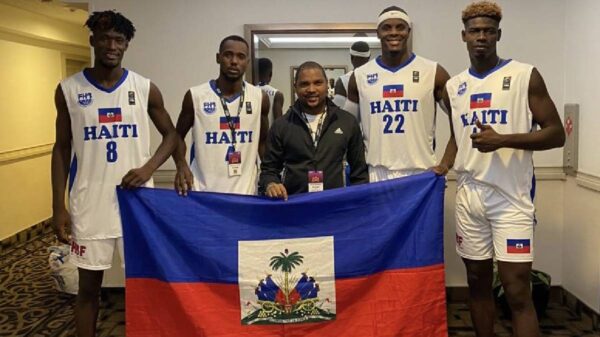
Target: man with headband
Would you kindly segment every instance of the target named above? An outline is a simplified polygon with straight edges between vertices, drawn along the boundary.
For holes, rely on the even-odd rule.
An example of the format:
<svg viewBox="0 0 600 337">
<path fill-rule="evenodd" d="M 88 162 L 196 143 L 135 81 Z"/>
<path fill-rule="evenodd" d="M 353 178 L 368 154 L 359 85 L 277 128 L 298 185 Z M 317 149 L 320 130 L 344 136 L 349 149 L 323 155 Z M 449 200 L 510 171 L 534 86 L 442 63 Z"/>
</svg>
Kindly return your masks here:
<svg viewBox="0 0 600 337">
<path fill-rule="evenodd" d="M 353 43 L 349 51 L 350 57 L 351 62 L 353 66 L 353 70 L 339 77 L 335 84 L 335 93 L 333 101 L 337 106 L 343 107 L 345 103 L 347 95 L 348 88 L 348 84 L 350 77 L 355 69 L 367 63 L 370 59 L 371 53 L 369 45 L 363 41 L 358 41 Z"/>
<path fill-rule="evenodd" d="M 457 176 L 456 217 L 456 249 L 466 267 L 469 290 L 469 307 L 476 335 L 481 337 L 494 335 L 495 304 L 492 291 L 493 271 L 493 260 L 497 260 L 498 272 L 507 300 L 512 312 L 512 327 L 514 336 L 540 336 L 536 314 L 531 298 L 530 279 L 534 250 L 535 210 L 533 200 L 535 189 L 533 151 L 560 147 L 564 144 L 565 136 L 559 115 L 540 74 L 532 65 L 498 57 L 496 46 L 501 36 L 499 25 L 502 18 L 501 8 L 494 2 L 480 1 L 468 5 L 462 13 L 463 24 L 462 39 L 466 44 L 471 66 L 448 81 L 443 95 L 451 117 L 452 134 L 447 151 L 442 161 L 446 167 L 454 165 Z"/>
<path fill-rule="evenodd" d="M 436 63 L 416 55 L 407 48 L 412 25 L 408 14 L 401 8 L 393 6 L 385 9 L 380 15 L 378 21 L 377 34 L 382 46 L 382 55 L 355 70 L 349 81 L 347 98 L 344 110 L 356 114 L 358 110 L 366 147 L 366 158 L 369 168 L 369 175 L 371 183 L 419 173 L 435 166 L 434 142 L 436 107 L 436 102 L 441 99 L 444 86 L 449 77 L 445 69 Z M 438 167 L 433 170 L 440 174 L 445 174 L 447 169 Z"/>
</svg>

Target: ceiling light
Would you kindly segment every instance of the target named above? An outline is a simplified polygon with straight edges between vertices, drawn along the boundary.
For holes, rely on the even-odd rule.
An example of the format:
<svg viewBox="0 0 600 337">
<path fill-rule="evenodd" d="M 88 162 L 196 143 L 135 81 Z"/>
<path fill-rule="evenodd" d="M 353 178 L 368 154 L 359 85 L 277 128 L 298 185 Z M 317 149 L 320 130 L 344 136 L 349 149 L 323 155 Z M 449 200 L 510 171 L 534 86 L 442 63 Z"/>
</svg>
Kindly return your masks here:
<svg viewBox="0 0 600 337">
<path fill-rule="evenodd" d="M 363 41 L 369 43 L 378 43 L 379 39 L 376 37 L 269 37 L 268 39 L 270 43 L 274 44 L 281 43 L 353 43 L 359 41 Z"/>
</svg>

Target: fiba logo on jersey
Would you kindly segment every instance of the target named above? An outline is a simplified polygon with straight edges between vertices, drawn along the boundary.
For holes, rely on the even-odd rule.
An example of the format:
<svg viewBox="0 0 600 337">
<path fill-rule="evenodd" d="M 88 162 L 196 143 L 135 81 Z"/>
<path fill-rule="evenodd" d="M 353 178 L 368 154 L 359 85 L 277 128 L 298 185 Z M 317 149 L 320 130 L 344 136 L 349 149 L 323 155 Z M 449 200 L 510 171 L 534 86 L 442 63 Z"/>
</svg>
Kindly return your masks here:
<svg viewBox="0 0 600 337">
<path fill-rule="evenodd" d="M 378 80 L 378 74 L 376 73 L 372 74 L 367 74 L 367 82 L 370 86 L 371 85 L 375 84 Z"/>
<path fill-rule="evenodd" d="M 215 112 L 216 110 L 216 103 L 214 102 L 204 102 L 203 105 L 203 111 L 207 114 L 211 114 Z"/>
<path fill-rule="evenodd" d="M 504 77 L 503 80 L 502 90 L 506 91 L 509 90 L 510 90 L 511 82 L 511 78 L 509 75 L 508 77 Z"/>
<path fill-rule="evenodd" d="M 83 107 L 85 107 L 91 104 L 92 102 L 92 93 L 81 93 L 83 94 L 78 94 L 78 104 L 82 106 Z"/>
<path fill-rule="evenodd" d="M 412 77 L 413 83 L 419 83 L 420 79 L 420 72 L 418 71 L 413 71 L 413 73 Z"/>
<path fill-rule="evenodd" d="M 128 101 L 129 105 L 135 105 L 136 103 L 135 96 L 135 92 L 133 91 L 128 91 Z"/>
</svg>

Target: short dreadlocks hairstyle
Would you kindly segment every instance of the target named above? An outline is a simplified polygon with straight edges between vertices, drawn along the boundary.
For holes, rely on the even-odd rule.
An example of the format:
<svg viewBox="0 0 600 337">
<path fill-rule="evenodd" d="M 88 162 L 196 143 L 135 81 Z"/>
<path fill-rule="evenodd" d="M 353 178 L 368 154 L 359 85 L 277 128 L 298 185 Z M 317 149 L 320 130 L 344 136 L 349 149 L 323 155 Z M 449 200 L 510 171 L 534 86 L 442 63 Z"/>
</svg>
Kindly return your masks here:
<svg viewBox="0 0 600 337">
<path fill-rule="evenodd" d="M 495 20 L 498 22 L 500 22 L 502 18 L 502 10 L 500 6 L 496 3 L 491 1 L 487 1 L 483 0 L 485 1 L 480 1 L 469 4 L 462 12 L 462 20 L 465 25 L 469 19 L 480 17 L 487 17 Z"/>
<path fill-rule="evenodd" d="M 136 30 L 131 21 L 121 14 L 112 10 L 108 10 L 106 11 L 98 12 L 93 12 L 85 23 L 92 33 L 96 31 L 105 31 L 113 29 L 117 32 L 123 34 L 129 42 L 133 38 Z"/>
</svg>

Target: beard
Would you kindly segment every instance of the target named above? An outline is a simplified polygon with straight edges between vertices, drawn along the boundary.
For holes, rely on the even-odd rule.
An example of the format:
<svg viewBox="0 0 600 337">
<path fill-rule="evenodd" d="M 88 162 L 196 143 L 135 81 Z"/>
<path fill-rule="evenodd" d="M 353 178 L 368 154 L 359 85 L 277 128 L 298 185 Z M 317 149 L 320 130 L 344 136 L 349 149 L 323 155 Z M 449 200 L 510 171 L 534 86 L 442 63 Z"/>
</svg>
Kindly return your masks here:
<svg viewBox="0 0 600 337">
<path fill-rule="evenodd" d="M 244 74 L 243 72 L 238 75 L 231 75 L 225 72 L 221 71 L 220 70 L 220 74 L 222 78 L 230 82 L 236 82 L 243 78 Z"/>
<path fill-rule="evenodd" d="M 312 106 L 304 99 L 300 99 L 300 105 L 302 109 L 308 112 L 313 112 L 317 113 L 321 112 L 324 108 L 326 103 L 326 98 L 321 101 L 319 101 L 316 105 Z"/>
</svg>

